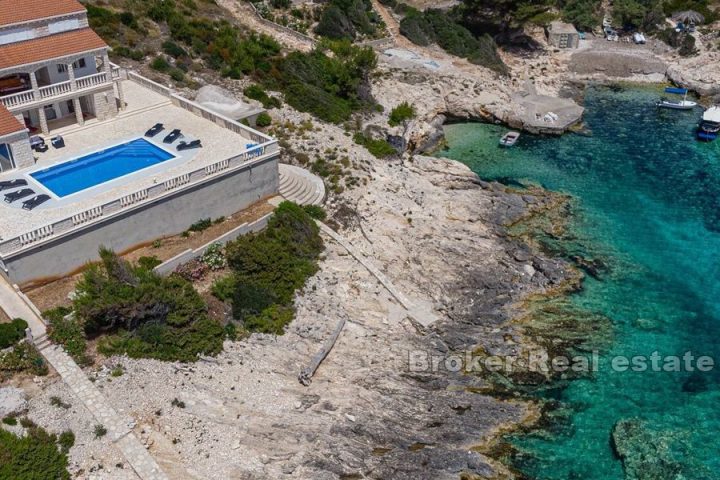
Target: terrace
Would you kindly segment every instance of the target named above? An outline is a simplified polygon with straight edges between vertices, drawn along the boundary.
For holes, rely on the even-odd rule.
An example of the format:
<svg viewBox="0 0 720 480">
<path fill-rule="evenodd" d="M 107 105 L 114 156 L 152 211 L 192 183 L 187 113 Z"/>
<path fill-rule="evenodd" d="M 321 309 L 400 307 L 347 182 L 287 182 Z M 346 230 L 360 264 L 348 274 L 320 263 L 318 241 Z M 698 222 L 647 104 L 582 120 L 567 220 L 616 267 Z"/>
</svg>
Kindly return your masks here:
<svg viewBox="0 0 720 480">
<path fill-rule="evenodd" d="M 162 145 L 162 139 L 171 129 L 180 129 L 187 139 L 201 139 L 203 148 L 177 153 L 174 147 L 164 146 L 179 157 L 147 170 L 142 170 L 64 198 L 55 197 L 30 212 L 0 201 L 0 255 L 13 253 L 48 238 L 53 237 L 163 195 L 171 190 L 178 189 L 278 150 L 276 142 L 258 132 L 218 115 L 174 94 L 164 87 L 131 73 L 130 79 L 122 82 L 127 105 L 120 115 L 110 120 L 89 119 L 84 126 L 74 125 L 57 128 L 52 135 L 63 135 L 65 148 L 49 148 L 46 152 L 36 153 L 36 165 L 30 168 L 0 173 L 0 181 L 24 177 L 36 193 L 50 193 L 43 190 L 43 186 L 29 179 L 29 173 L 143 136 L 146 130 L 156 123 L 163 123 L 166 129 L 155 140 L 156 145 Z M 247 144 L 261 145 L 248 151 Z"/>
</svg>

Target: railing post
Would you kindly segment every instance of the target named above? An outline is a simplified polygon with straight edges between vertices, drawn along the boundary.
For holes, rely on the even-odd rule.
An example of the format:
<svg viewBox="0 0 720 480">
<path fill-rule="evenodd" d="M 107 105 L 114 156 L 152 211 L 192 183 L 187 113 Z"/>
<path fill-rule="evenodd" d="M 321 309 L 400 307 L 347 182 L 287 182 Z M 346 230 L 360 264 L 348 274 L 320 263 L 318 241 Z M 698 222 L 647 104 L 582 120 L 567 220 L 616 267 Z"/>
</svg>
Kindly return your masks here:
<svg viewBox="0 0 720 480">
<path fill-rule="evenodd" d="M 72 62 L 68 64 L 66 64 L 66 67 L 70 83 L 71 89 L 72 91 L 77 90 L 77 84 L 75 76 L 74 67 Z"/>
<path fill-rule="evenodd" d="M 40 100 L 41 96 L 40 97 L 39 87 L 36 75 L 34 71 L 31 71 L 29 75 L 33 92 L 33 96 L 35 100 Z"/>
</svg>

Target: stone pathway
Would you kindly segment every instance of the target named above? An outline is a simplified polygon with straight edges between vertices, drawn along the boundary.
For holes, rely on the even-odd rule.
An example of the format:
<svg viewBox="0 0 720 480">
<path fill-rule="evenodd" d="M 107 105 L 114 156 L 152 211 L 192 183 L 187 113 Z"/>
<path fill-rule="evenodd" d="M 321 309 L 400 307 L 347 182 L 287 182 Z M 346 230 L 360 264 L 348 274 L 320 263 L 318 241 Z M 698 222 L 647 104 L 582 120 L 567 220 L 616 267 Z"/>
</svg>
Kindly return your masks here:
<svg viewBox="0 0 720 480">
<path fill-rule="evenodd" d="M 411 300 L 403 293 L 374 265 L 372 261 L 359 252 L 351 243 L 324 223 L 317 222 L 322 232 L 329 236 L 344 248 L 380 282 L 401 305 L 406 311 L 407 316 L 425 328 L 429 327 L 439 319 L 437 315 L 431 311 L 431 307 L 424 305 L 419 300 Z"/>
<path fill-rule="evenodd" d="M 106 399 L 69 355 L 60 347 L 51 344 L 47 338 L 45 325 L 42 320 L 31 307 L 31 303 L 22 299 L 22 293 L 16 291 L 4 277 L 0 276 L 0 302 L 7 314 L 13 318 L 22 318 L 28 322 L 34 339 L 39 351 L 91 413 L 98 423 L 107 429 L 107 438 L 118 446 L 128 463 L 142 480 L 166 480 L 167 476 L 163 473 L 158 464 L 133 433 L 134 421 L 129 418 L 122 418 L 110 405 Z"/>
</svg>

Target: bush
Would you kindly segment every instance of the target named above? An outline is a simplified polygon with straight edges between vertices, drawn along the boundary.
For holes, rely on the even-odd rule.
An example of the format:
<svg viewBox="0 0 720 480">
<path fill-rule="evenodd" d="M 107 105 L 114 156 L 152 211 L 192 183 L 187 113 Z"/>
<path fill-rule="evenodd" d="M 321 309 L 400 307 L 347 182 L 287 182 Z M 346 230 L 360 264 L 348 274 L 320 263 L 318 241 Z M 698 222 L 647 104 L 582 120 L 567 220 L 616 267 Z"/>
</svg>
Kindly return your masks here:
<svg viewBox="0 0 720 480">
<path fill-rule="evenodd" d="M 10 426 L 16 426 L 18 422 L 16 417 L 12 416 L 7 416 L 2 419 L 2 421 L 3 423 Z"/>
<path fill-rule="evenodd" d="M 62 346 L 69 355 L 80 365 L 87 365 L 90 361 L 86 353 L 87 343 L 83 327 L 73 318 L 65 319 L 73 310 L 63 307 L 57 308 L 43 312 L 43 317 L 50 322 L 48 330 L 48 337 L 54 342 Z"/>
<path fill-rule="evenodd" d="M 25 331 L 28 327 L 27 321 L 17 318 L 8 323 L 0 323 L 0 349 L 4 349 L 13 345 L 23 338 L 25 337 Z"/>
<path fill-rule="evenodd" d="M 262 112 L 257 116 L 256 121 L 256 125 L 259 127 L 266 127 L 272 124 L 272 119 L 269 114 L 265 112 Z"/>
<path fill-rule="evenodd" d="M 201 262 L 206 265 L 209 269 L 214 271 L 223 269 L 227 264 L 225 256 L 223 252 L 223 248 L 222 244 L 218 243 L 214 243 L 209 246 L 201 258 Z"/>
<path fill-rule="evenodd" d="M 361 133 L 356 133 L 354 136 L 355 143 L 363 146 L 374 156 L 378 158 L 385 158 L 397 154 L 397 152 L 386 140 L 380 139 L 373 139 L 365 136 Z"/>
<path fill-rule="evenodd" d="M 185 75 L 183 71 L 177 68 L 172 68 L 169 73 L 171 78 L 176 82 L 180 82 L 184 80 L 185 79 Z"/>
<path fill-rule="evenodd" d="M 203 354 L 214 355 L 222 350 L 222 327 L 207 316 L 207 307 L 202 298 L 188 281 L 177 275 L 163 277 L 140 265 L 132 265 L 107 249 L 100 249 L 101 263 L 88 266 L 77 286 L 77 295 L 73 303 L 78 321 L 87 335 L 114 334 L 100 339 L 98 350 L 105 355 L 124 354 L 134 358 L 154 358 L 162 360 L 193 361 Z"/>
<path fill-rule="evenodd" d="M 322 207 L 318 205 L 305 205 L 303 208 L 310 217 L 314 219 L 322 221 L 326 219 L 327 215 L 326 211 Z"/>
<path fill-rule="evenodd" d="M 107 433 L 107 428 L 100 424 L 96 424 L 93 430 L 95 437 L 96 438 L 100 438 L 106 435 Z"/>
<path fill-rule="evenodd" d="M 191 225 L 188 229 L 189 231 L 196 232 L 204 231 L 205 230 L 212 226 L 212 220 L 209 218 L 205 218 L 207 219 L 203 219 L 199 220 Z"/>
<path fill-rule="evenodd" d="M 0 428 L 0 478 L 4 479 L 23 480 L 48 479 L 59 480 L 70 480 L 70 475 L 67 469 L 68 464 L 67 453 L 63 449 L 68 440 L 64 438 L 59 450 L 58 445 L 58 438 L 54 435 L 37 426 L 29 426 L 25 436 L 19 437 Z"/>
<path fill-rule="evenodd" d="M 161 56 L 156 56 L 150 64 L 150 67 L 155 70 L 164 73 L 169 71 L 171 67 L 169 63 Z"/>
<path fill-rule="evenodd" d="M 233 269 L 232 275 L 216 282 L 213 287 L 213 293 L 220 298 L 231 300 L 235 319 L 243 320 L 246 330 L 280 334 L 293 317 L 292 301 L 296 290 L 302 287 L 308 278 L 317 271 L 317 259 L 323 248 L 318 227 L 305 209 L 293 203 L 283 202 L 276 210 L 266 229 L 259 233 L 243 236 L 227 245 L 226 252 L 229 266 Z"/>
<path fill-rule="evenodd" d="M 6 374 L 10 374 L 20 372 L 28 372 L 34 375 L 43 376 L 48 374 L 48 368 L 43 358 L 37 350 L 32 344 L 25 342 L 21 342 L 16 345 L 10 350 L 4 353 L 0 354 L 0 371 Z"/>
<path fill-rule="evenodd" d="M 414 118 L 415 114 L 414 108 L 408 102 L 404 102 L 392 109 L 389 118 L 389 124 L 392 126 L 396 126 L 410 119 Z"/>
<path fill-rule="evenodd" d="M 162 47 L 163 51 L 174 58 L 178 58 L 180 57 L 187 56 L 187 52 L 180 46 L 176 43 L 172 41 L 168 40 L 168 41 L 163 42 Z"/>
<path fill-rule="evenodd" d="M 274 97 L 270 97 L 263 88 L 258 85 L 252 85 L 247 87 L 243 91 L 244 95 L 248 98 L 260 101 L 264 108 L 268 109 L 273 108 L 279 108 L 281 104 L 280 100 Z"/>
<path fill-rule="evenodd" d="M 58 443 L 60 447 L 62 453 L 67 454 L 72 447 L 74 446 L 75 442 L 75 435 L 70 429 L 61 433 L 58 437 Z"/>
</svg>

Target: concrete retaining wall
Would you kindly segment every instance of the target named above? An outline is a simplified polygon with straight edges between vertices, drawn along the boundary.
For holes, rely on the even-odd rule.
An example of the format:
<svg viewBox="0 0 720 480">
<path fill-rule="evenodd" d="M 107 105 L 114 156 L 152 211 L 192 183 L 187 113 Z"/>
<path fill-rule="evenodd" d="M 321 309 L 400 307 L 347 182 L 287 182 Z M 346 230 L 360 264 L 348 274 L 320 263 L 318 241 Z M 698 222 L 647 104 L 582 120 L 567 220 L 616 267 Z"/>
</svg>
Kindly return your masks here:
<svg viewBox="0 0 720 480">
<path fill-rule="evenodd" d="M 103 221 L 91 224 L 85 228 L 71 231 L 66 234 L 4 258 L 10 280 L 21 285 L 34 281 L 66 275 L 78 269 L 88 262 L 98 259 L 98 248 L 102 245 L 119 252 L 166 235 L 179 234 L 199 219 L 227 216 L 239 211 L 260 200 L 276 194 L 279 186 L 278 157 L 273 157 L 258 163 L 242 166 L 223 175 L 210 178 L 191 187 L 124 211 Z"/>
<path fill-rule="evenodd" d="M 220 236 L 195 250 L 189 249 L 183 252 L 155 267 L 154 271 L 161 275 L 167 275 L 173 272 L 177 267 L 203 255 L 210 246 L 216 243 L 225 244 L 237 238 L 242 235 L 263 230 L 267 225 L 268 221 L 272 214 L 268 214 L 251 223 L 245 223 Z"/>
</svg>

